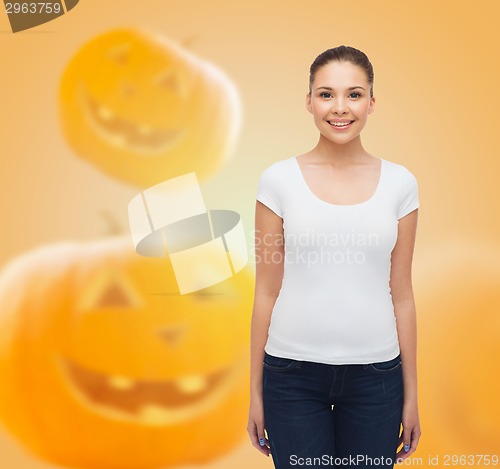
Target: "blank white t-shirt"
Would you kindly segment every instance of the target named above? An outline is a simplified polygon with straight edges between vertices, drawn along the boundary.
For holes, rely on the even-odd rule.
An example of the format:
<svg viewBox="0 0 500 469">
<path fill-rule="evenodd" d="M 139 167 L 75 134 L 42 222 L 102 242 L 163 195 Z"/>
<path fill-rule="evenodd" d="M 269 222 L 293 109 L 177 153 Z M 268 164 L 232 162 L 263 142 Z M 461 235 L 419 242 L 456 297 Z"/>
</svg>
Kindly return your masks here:
<svg viewBox="0 0 500 469">
<path fill-rule="evenodd" d="M 334 205 L 319 198 L 310 190 L 295 156 L 272 163 L 260 176 L 256 198 L 283 219 L 285 243 L 284 276 L 281 288 L 272 312 L 265 352 L 275 356 L 331 364 L 363 364 L 394 359 L 400 352 L 390 285 L 391 253 L 397 241 L 398 220 L 419 207 L 417 180 L 413 174 L 402 165 L 381 158 L 381 173 L 377 189 L 370 199 L 360 204 L 348 205 Z M 272 261 L 266 257 L 264 239 L 262 261 Z"/>
</svg>

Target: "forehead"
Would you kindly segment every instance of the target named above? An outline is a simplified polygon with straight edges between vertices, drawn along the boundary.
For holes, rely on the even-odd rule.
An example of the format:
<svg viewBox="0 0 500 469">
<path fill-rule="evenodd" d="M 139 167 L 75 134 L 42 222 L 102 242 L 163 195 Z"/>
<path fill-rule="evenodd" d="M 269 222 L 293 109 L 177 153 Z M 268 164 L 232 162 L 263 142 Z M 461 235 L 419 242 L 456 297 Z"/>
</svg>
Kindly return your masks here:
<svg viewBox="0 0 500 469">
<path fill-rule="evenodd" d="M 343 62 L 333 61 L 319 68 L 316 73 L 314 83 L 314 87 L 325 86 L 331 87 L 335 89 L 342 89 L 358 85 L 366 87 L 368 80 L 365 72 L 360 66 L 354 65 L 349 62 Z"/>
</svg>

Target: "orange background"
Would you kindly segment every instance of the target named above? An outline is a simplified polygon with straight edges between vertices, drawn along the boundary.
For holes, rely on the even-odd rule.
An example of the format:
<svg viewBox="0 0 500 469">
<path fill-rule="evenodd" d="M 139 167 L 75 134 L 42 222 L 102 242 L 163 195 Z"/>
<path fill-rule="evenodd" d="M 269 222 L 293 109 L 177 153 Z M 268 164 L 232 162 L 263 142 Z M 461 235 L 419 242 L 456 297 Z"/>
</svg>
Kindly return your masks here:
<svg viewBox="0 0 500 469">
<path fill-rule="evenodd" d="M 231 160 L 213 177 L 201 184 L 207 207 L 234 210 L 242 214 L 251 260 L 256 186 L 260 174 L 271 162 L 307 151 L 317 142 L 318 132 L 305 108 L 310 63 L 322 50 L 342 44 L 359 48 L 369 56 L 375 71 L 374 94 L 377 101 L 362 136 L 364 147 L 371 153 L 406 166 L 418 177 L 420 196 L 419 224 L 414 264 L 414 281 L 419 327 L 419 360 L 454 368 L 459 357 L 476 357 L 475 378 L 461 382 L 460 395 L 473 396 L 476 404 L 472 416 L 455 388 L 436 390 L 424 368 L 420 376 L 422 441 L 414 457 L 438 453 L 444 433 L 447 454 L 499 453 L 499 406 L 492 390 L 499 390 L 498 366 L 499 316 L 492 304 L 498 304 L 499 271 L 482 265 L 498 264 L 500 225 L 500 162 L 496 148 L 500 96 L 498 56 L 500 3 L 494 0 L 456 1 L 311 2 L 253 1 L 246 4 L 220 0 L 209 2 L 178 2 L 114 0 L 82 0 L 71 12 L 49 23 L 13 35 L 4 11 L 0 16 L 2 166 L 0 188 L 2 239 L 0 266 L 35 246 L 69 239 L 86 240 L 108 235 L 103 209 L 112 212 L 124 231 L 128 231 L 127 204 L 139 189 L 114 180 L 74 155 L 61 134 L 57 111 L 57 90 L 62 70 L 79 47 L 99 33 L 121 26 L 136 26 L 165 35 L 181 43 L 190 40 L 189 50 L 221 68 L 236 83 L 243 101 L 243 129 Z M 455 279 L 455 293 L 470 283 L 472 272 L 487 276 L 496 286 L 475 301 L 476 288 L 467 292 L 467 301 L 454 305 L 463 311 L 442 309 L 449 304 L 437 287 L 442 279 Z M 0 451 L 3 467 L 36 469 L 51 466 L 32 457 L 3 429 L 0 433 Z M 208 467 L 231 468 L 273 467 L 245 438 L 240 447 Z M 430 409 L 441 400 L 456 403 L 456 423 Z M 443 357 L 430 357 L 431 343 L 456 333 L 457 340 L 449 343 Z M 458 339 L 470 323 L 490 319 L 480 336 Z M 497 433 L 488 435 L 489 446 L 471 445 L 483 427 Z M 440 316 L 445 330 L 433 331 L 433 316 Z M 485 318 L 476 307 L 491 308 Z M 448 426 L 453 423 L 456 434 L 450 436 Z M 479 406 L 483 391 L 486 407 Z"/>
</svg>

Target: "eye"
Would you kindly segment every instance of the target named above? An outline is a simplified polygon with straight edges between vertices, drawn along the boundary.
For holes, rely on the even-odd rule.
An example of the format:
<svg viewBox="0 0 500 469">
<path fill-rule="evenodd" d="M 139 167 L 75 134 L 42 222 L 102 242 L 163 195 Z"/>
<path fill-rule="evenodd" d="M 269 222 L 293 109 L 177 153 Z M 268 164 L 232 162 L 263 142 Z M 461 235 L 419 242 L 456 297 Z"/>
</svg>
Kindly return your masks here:
<svg viewBox="0 0 500 469">
<path fill-rule="evenodd" d="M 177 84 L 176 77 L 172 70 L 167 70 L 169 71 L 164 71 L 156 76 L 154 80 L 157 85 L 161 87 L 165 87 L 167 89 L 171 90 L 176 88 Z"/>
<path fill-rule="evenodd" d="M 129 279 L 117 269 L 113 267 L 108 267 L 101 270 L 89 279 L 88 283 L 80 295 L 78 309 L 82 311 L 92 311 L 96 309 L 107 309 L 120 308 L 124 309 L 133 308 L 139 308 L 142 304 L 141 297 L 134 287 Z"/>
<path fill-rule="evenodd" d="M 349 96 L 356 95 L 355 98 L 362 96 L 360 93 L 356 92 L 352 92 Z M 323 95 L 326 95 L 331 96 L 331 94 L 327 92 L 322 92 L 321 94 L 320 92 L 320 97 L 327 97 Z"/>
<path fill-rule="evenodd" d="M 181 83 L 177 73 L 172 69 L 168 69 L 170 70 L 165 70 L 158 74 L 156 76 L 153 81 L 160 87 L 168 91 L 173 92 L 180 95 L 185 96 L 187 92 L 185 88 Z"/>
<path fill-rule="evenodd" d="M 108 54 L 109 59 L 122 66 L 126 64 L 129 58 L 130 47 L 129 44 L 122 44 L 110 50 Z"/>
</svg>

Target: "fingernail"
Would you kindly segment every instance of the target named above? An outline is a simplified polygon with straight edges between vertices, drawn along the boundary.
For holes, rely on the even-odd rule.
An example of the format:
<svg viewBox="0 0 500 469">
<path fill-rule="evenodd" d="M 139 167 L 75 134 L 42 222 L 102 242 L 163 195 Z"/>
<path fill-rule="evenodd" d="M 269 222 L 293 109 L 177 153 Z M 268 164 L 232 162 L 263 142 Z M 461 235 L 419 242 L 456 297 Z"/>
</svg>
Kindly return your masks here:
<svg viewBox="0 0 500 469">
<path fill-rule="evenodd" d="M 409 451 L 410 447 L 410 445 L 409 444 L 405 444 L 404 447 L 404 451 L 407 452 Z"/>
<path fill-rule="evenodd" d="M 265 440 L 266 439 L 260 438 L 259 442 L 261 446 L 264 446 L 265 444 Z"/>
</svg>

